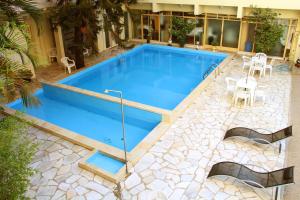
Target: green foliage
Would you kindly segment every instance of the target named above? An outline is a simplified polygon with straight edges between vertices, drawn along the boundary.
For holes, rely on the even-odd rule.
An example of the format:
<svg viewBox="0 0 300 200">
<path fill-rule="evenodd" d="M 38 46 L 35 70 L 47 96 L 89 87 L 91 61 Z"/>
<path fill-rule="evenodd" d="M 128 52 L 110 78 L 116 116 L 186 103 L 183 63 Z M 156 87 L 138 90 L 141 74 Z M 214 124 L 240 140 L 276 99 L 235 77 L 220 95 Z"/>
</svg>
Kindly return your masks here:
<svg viewBox="0 0 300 200">
<path fill-rule="evenodd" d="M 34 170 L 29 167 L 37 148 L 37 145 L 32 143 L 31 139 L 27 135 L 27 125 L 24 123 L 19 121 L 14 117 L 6 117 L 0 121 L 0 187 L 0 199 L 25 199 L 24 194 L 26 192 L 29 181 L 29 177 L 34 174 Z"/>
<path fill-rule="evenodd" d="M 124 4 L 126 8 L 129 8 L 128 4 L 136 0 L 74 0 L 76 1 L 68 0 L 57 0 L 57 6 L 50 9 L 49 15 L 53 24 L 60 25 L 67 29 L 74 29 L 74 39 L 72 47 L 75 55 L 75 60 L 77 68 L 84 67 L 83 46 L 94 47 L 94 42 L 97 36 L 97 33 L 103 28 L 107 31 L 111 32 L 115 40 L 119 45 L 123 45 L 124 40 L 120 38 L 122 32 L 124 27 L 124 11 L 122 8 Z M 104 18 L 101 24 L 99 19 L 101 15 Z M 103 27 L 100 25 L 103 24 Z"/>
<path fill-rule="evenodd" d="M 118 45 L 123 46 L 124 42 L 126 42 L 125 40 L 120 37 L 122 32 L 124 28 L 124 17 L 125 11 L 124 13 L 123 7 L 130 13 L 131 11 L 129 5 L 138 2 L 135 0 L 96 0 L 97 4 L 99 9 L 100 9 L 104 19 L 104 28 L 112 33 L 113 36 L 115 40 Z"/>
<path fill-rule="evenodd" d="M 99 13 L 99 9 L 97 9 L 96 2 L 89 0 L 78 0 L 74 1 L 70 0 L 57 0 L 57 3 L 55 7 L 50 8 L 48 14 L 52 22 L 55 26 L 59 25 L 68 30 L 74 30 L 74 38 L 71 45 L 69 47 L 74 55 L 75 59 L 76 67 L 80 68 L 85 66 L 84 62 L 83 49 L 85 47 L 91 47 L 95 50 L 94 42 L 97 36 L 97 34 L 101 29 L 100 22 L 98 18 Z"/>
<path fill-rule="evenodd" d="M 195 23 L 189 21 L 183 18 L 179 17 L 172 16 L 172 27 L 171 32 L 172 36 L 176 36 L 175 37 L 179 43 L 182 48 L 186 42 L 187 34 L 191 32 L 195 26 Z"/>
<path fill-rule="evenodd" d="M 256 50 L 256 52 L 262 52 L 268 54 L 276 44 L 282 35 L 283 31 L 283 29 L 282 25 L 278 24 L 277 20 L 275 19 L 280 15 L 277 13 L 272 11 L 271 9 L 267 8 L 257 8 L 253 7 L 252 10 L 253 19 L 252 20 L 257 23 L 257 27 L 255 31 L 255 35 L 254 39 Z"/>
<path fill-rule="evenodd" d="M 39 8 L 37 6 L 37 2 L 33 0 L 0 0 L 0 19 L 4 21 L 8 21 L 12 22 L 13 21 L 22 23 L 22 18 L 20 14 L 20 10 L 30 15 L 36 22 L 38 21 L 41 14 L 41 12 Z"/>
<path fill-rule="evenodd" d="M 92 43 L 93 44 L 97 36 L 97 34 L 101 29 L 100 22 L 97 16 L 100 14 L 99 10 L 95 9 L 95 2 L 88 0 L 83 0 L 75 2 L 73 1 L 63 1 L 59 0 L 57 6 L 49 9 L 49 15 L 54 25 L 59 25 L 68 30 L 73 29 L 80 32 L 82 39 L 75 38 L 74 37 L 73 46 L 78 47 L 90 46 L 93 47 Z M 85 37 L 85 40 L 82 38 Z"/>
<path fill-rule="evenodd" d="M 16 96 L 22 96 L 23 104 L 26 106 L 38 105 L 38 101 L 35 97 L 31 95 L 31 91 L 28 84 L 31 82 L 32 74 L 29 68 L 35 66 L 35 63 L 33 57 L 29 51 L 29 38 L 27 34 L 27 26 L 21 24 L 21 25 L 11 22 L 7 22 L 0 27 L 0 98 L 3 100 L 9 101 L 13 100 Z"/>
</svg>

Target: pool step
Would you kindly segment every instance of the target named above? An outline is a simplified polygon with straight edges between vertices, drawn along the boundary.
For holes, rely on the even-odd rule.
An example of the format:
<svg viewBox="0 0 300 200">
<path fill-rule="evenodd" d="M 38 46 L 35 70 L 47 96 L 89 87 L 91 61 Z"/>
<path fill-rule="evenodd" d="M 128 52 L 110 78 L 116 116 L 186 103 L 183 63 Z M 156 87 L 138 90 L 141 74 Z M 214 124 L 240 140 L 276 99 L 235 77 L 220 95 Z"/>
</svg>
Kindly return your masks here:
<svg viewBox="0 0 300 200">
<path fill-rule="evenodd" d="M 121 161 L 114 158 L 108 156 L 98 151 L 93 151 L 85 157 L 83 159 L 79 164 L 80 167 L 86 170 L 96 174 L 102 177 L 115 183 L 117 183 L 121 178 L 125 176 L 125 163 Z"/>
</svg>

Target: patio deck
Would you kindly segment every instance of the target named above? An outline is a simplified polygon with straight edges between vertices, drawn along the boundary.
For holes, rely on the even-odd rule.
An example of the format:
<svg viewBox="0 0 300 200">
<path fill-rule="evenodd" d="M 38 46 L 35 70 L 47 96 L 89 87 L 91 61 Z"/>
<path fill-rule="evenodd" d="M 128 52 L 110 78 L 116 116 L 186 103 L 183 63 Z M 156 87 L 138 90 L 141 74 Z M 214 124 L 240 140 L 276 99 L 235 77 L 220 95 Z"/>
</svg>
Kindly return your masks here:
<svg viewBox="0 0 300 200">
<path fill-rule="evenodd" d="M 274 68 L 271 80 L 267 77 L 257 81 L 266 86 L 267 97 L 265 105 L 258 103 L 253 107 L 233 107 L 225 90 L 225 76 L 239 77 L 243 76 L 240 56 L 236 56 L 226 67 L 218 78 L 208 85 L 206 89 L 172 125 L 162 137 L 159 142 L 152 147 L 133 168 L 133 173 L 123 184 L 123 199 L 239 199 L 266 199 L 270 197 L 263 190 L 254 190 L 230 178 L 215 178 L 205 179 L 213 163 L 224 161 L 232 161 L 247 164 L 253 164 L 273 171 L 284 166 L 285 156 L 285 145 L 280 156 L 271 148 L 238 139 L 222 140 L 226 130 L 235 126 L 256 127 L 262 127 L 274 131 L 290 124 L 289 115 L 291 84 L 291 73 Z M 79 168 L 77 164 L 80 159 L 90 151 L 34 128 L 29 131 L 32 138 L 41 143 L 32 167 L 39 171 L 31 179 L 31 185 L 27 193 L 28 197 L 38 199 L 115 199 L 113 192 L 114 185 L 98 176 Z M 258 171 L 262 169 L 253 168 Z"/>
<path fill-rule="evenodd" d="M 294 69 L 292 77 L 292 89 L 291 114 L 292 118 L 293 130 L 296 134 L 294 134 L 293 139 L 289 141 L 287 151 L 287 163 L 290 165 L 295 165 L 295 183 L 297 184 L 292 185 L 286 189 L 286 192 L 285 199 L 288 200 L 300 199 L 300 189 L 299 191 L 300 183 L 300 156 L 299 152 L 300 136 L 299 134 L 300 130 L 300 92 L 299 88 L 300 84 L 300 69 Z"/>
</svg>

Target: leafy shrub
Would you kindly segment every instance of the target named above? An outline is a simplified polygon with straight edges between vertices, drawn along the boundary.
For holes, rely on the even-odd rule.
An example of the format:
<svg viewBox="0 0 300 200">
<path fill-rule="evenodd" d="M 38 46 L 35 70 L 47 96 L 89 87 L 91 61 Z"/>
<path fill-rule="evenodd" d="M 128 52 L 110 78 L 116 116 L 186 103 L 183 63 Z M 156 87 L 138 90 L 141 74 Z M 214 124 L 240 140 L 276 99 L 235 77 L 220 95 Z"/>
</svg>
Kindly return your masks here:
<svg viewBox="0 0 300 200">
<path fill-rule="evenodd" d="M 268 8 L 254 8 L 256 7 L 252 8 L 253 21 L 258 23 L 255 32 L 255 44 L 256 52 L 262 52 L 267 54 L 271 51 L 282 36 L 283 30 L 283 26 L 279 24 L 276 18 L 280 15 Z"/>
<path fill-rule="evenodd" d="M 172 26 L 171 33 L 173 37 L 174 35 L 177 41 L 180 45 L 182 48 L 186 42 L 187 34 L 191 32 L 195 26 L 195 23 L 189 21 L 185 19 L 180 17 L 174 17 L 176 16 L 172 17 Z"/>
<path fill-rule="evenodd" d="M 29 177 L 34 174 L 34 170 L 28 167 L 32 160 L 37 147 L 37 145 L 33 143 L 27 134 L 28 127 L 26 123 L 21 122 L 14 117 L 10 116 L 5 118 L 0 121 L 0 199 L 25 199 L 24 193 L 26 192 L 29 181 Z"/>
</svg>

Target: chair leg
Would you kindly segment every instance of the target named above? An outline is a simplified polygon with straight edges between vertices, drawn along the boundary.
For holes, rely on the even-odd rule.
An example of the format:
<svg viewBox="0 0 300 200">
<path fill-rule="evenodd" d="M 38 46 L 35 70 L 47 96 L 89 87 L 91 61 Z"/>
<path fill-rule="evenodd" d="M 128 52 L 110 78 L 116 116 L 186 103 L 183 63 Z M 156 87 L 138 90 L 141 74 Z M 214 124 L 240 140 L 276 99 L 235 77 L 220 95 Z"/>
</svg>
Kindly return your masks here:
<svg viewBox="0 0 300 200">
<path fill-rule="evenodd" d="M 248 98 L 245 98 L 244 101 L 244 106 L 245 108 L 248 101 Z"/>
<path fill-rule="evenodd" d="M 263 74 L 263 70 L 259 70 L 259 77 L 261 78 Z"/>
<path fill-rule="evenodd" d="M 236 107 L 238 99 L 236 96 L 234 100 L 234 104 Z"/>
<path fill-rule="evenodd" d="M 68 67 L 68 73 L 71 74 L 71 69 L 72 68 Z"/>
</svg>

